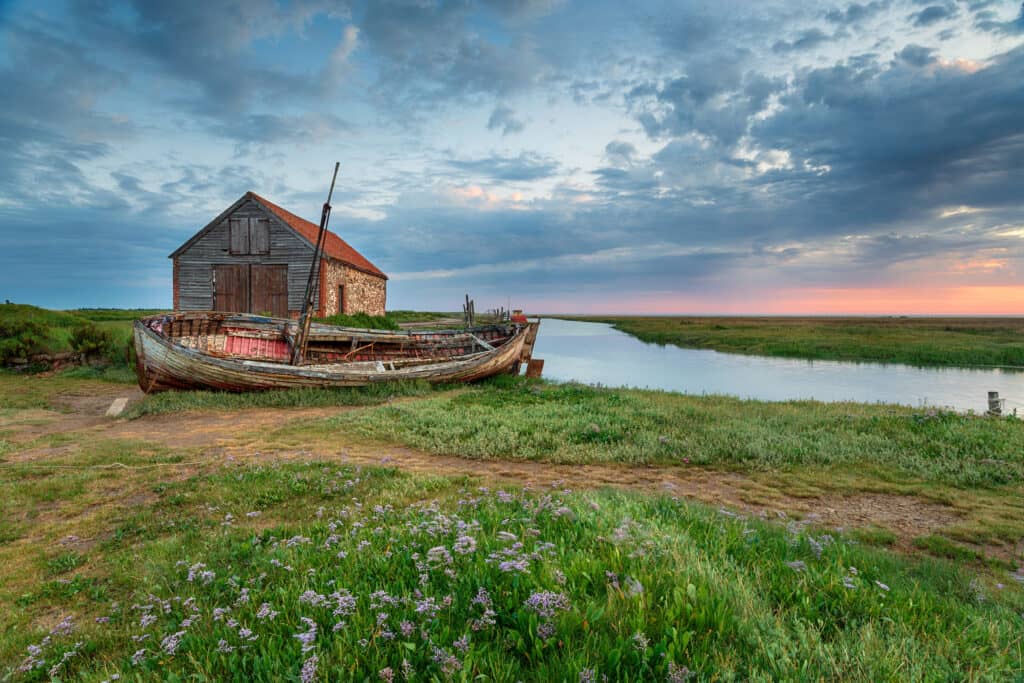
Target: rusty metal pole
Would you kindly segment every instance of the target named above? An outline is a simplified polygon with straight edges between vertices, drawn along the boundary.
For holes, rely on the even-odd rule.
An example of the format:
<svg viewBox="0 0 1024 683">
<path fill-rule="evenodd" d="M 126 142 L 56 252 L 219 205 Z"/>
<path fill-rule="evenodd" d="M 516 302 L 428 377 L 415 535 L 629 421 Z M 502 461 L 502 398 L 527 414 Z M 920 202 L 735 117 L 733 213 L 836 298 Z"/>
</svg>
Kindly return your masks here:
<svg viewBox="0 0 1024 683">
<path fill-rule="evenodd" d="M 319 270 L 321 257 L 331 210 L 330 202 L 332 197 L 340 162 L 336 163 L 327 199 L 323 205 L 318 237 L 314 251 L 301 314 L 292 350 L 291 363 L 298 366 L 303 362 L 312 316 L 312 304 L 319 288 Z"/>
</svg>

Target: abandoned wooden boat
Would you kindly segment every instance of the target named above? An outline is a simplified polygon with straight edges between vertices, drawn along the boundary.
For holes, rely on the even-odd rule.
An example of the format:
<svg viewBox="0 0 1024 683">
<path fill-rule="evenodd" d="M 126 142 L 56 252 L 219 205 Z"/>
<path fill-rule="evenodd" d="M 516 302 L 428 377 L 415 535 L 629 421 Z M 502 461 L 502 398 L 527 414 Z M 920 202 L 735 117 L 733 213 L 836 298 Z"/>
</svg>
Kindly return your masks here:
<svg viewBox="0 0 1024 683">
<path fill-rule="evenodd" d="M 142 390 L 147 393 L 173 389 L 212 389 L 238 392 L 301 387 L 332 387 L 359 386 L 396 380 L 421 379 L 435 383 L 472 381 L 503 373 L 518 372 L 522 363 L 528 362 L 540 322 L 506 323 L 455 330 L 368 330 L 311 323 L 308 330 L 302 364 L 292 362 L 295 340 L 301 328 L 297 321 L 253 315 L 210 312 L 185 312 L 148 317 L 135 322 L 136 373 Z"/>
</svg>

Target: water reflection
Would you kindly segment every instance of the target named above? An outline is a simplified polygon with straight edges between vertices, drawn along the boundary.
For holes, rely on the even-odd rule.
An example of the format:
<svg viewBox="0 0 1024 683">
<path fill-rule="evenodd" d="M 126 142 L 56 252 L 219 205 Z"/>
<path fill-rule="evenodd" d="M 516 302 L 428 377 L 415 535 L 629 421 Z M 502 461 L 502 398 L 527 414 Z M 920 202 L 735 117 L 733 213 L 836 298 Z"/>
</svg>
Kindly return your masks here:
<svg viewBox="0 0 1024 683">
<path fill-rule="evenodd" d="M 1024 371 L 993 369 L 918 368 L 912 366 L 828 361 L 808 361 L 740 355 L 646 344 L 605 324 L 544 318 L 533 356 L 545 359 L 544 376 L 553 380 L 668 390 L 693 394 L 712 393 L 767 400 L 812 399 L 831 401 L 885 402 L 916 406 L 926 405 L 984 412 L 988 391 L 998 391 L 1006 400 L 1006 410 L 1024 413 Z"/>
</svg>

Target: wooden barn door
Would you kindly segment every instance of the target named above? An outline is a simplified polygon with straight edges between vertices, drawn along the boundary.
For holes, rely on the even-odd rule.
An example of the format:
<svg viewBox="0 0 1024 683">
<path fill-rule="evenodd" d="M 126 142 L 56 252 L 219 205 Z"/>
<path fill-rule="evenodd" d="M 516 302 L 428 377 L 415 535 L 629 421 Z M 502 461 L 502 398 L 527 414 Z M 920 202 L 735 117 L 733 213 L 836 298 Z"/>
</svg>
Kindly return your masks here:
<svg viewBox="0 0 1024 683">
<path fill-rule="evenodd" d="M 274 316 L 281 317 L 288 317 L 288 294 L 287 265 L 251 265 L 251 313 L 269 313 Z"/>
<path fill-rule="evenodd" d="M 249 265 L 214 265 L 214 310 L 225 312 L 249 312 L 250 290 Z"/>
</svg>

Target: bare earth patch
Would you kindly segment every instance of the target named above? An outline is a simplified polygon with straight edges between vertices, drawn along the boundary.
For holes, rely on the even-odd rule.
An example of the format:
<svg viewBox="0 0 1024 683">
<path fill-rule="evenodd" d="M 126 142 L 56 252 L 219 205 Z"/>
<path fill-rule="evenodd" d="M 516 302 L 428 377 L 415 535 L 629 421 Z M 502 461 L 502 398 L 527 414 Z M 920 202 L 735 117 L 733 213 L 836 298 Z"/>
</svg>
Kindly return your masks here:
<svg viewBox="0 0 1024 683">
<path fill-rule="evenodd" d="M 878 493 L 795 495 L 761 477 L 689 466 L 561 465 L 530 461 L 481 460 L 435 455 L 408 448 L 351 443 L 342 433 L 330 447 L 318 442 L 303 450 L 273 448 L 259 440 L 260 431 L 275 429 L 292 420 L 325 417 L 354 408 L 298 408 L 195 412 L 148 416 L 131 421 L 106 418 L 102 415 L 115 396 L 135 393 L 122 387 L 112 387 L 112 391 L 90 396 L 65 395 L 61 398 L 69 413 L 49 412 L 54 421 L 44 420 L 46 410 L 32 413 L 42 425 L 19 424 L 19 440 L 72 430 L 85 438 L 128 439 L 174 448 L 201 448 L 200 459 L 209 459 L 211 464 L 229 458 L 237 462 L 323 459 L 367 465 L 386 465 L 417 473 L 476 476 L 493 483 L 507 482 L 537 487 L 562 486 L 575 489 L 608 487 L 673 495 L 764 518 L 799 517 L 829 528 L 884 527 L 897 534 L 899 547 L 909 548 L 911 540 L 955 523 L 961 518 L 955 508 L 913 496 Z M 9 456 L 8 461 L 41 462 L 67 454 L 64 448 L 24 449 Z"/>
</svg>

